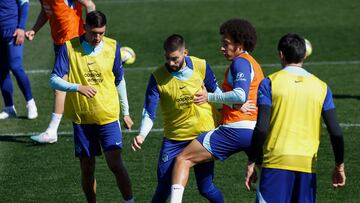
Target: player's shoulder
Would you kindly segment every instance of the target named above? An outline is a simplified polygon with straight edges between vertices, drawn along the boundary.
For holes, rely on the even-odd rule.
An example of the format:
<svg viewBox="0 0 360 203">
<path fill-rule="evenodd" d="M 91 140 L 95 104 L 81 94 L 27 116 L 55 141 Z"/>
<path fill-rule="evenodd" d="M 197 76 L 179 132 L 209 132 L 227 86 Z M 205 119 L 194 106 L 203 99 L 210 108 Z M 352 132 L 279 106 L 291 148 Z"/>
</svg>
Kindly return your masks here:
<svg viewBox="0 0 360 203">
<path fill-rule="evenodd" d="M 237 57 L 233 59 L 231 64 L 230 66 L 232 70 L 238 70 L 246 68 L 251 68 L 251 64 L 249 60 L 243 57 Z"/>
<path fill-rule="evenodd" d="M 117 44 L 118 42 L 116 40 L 109 37 L 104 36 L 103 39 L 103 41 L 109 43 L 113 44 Z"/>
</svg>

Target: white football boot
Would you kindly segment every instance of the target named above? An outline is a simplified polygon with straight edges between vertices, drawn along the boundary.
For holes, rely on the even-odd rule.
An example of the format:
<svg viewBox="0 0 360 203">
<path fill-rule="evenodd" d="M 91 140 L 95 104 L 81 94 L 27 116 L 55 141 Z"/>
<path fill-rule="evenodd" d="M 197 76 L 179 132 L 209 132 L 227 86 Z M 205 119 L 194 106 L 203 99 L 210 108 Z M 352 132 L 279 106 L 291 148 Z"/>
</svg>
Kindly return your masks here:
<svg viewBox="0 0 360 203">
<path fill-rule="evenodd" d="M 0 114 L 0 119 L 6 119 L 14 117 L 16 117 L 16 110 L 14 106 L 10 106 L 12 107 L 5 107 L 3 111 Z"/>
<path fill-rule="evenodd" d="M 35 135 L 30 137 L 31 139 L 32 140 L 38 143 L 44 144 L 49 143 L 53 143 L 57 142 L 58 138 L 57 132 L 52 130 L 47 129 L 46 131 L 38 135 Z"/>
<path fill-rule="evenodd" d="M 36 106 L 35 102 L 31 102 L 33 103 L 29 103 L 26 105 L 27 111 L 27 118 L 30 119 L 34 119 L 38 117 L 37 107 Z"/>
</svg>

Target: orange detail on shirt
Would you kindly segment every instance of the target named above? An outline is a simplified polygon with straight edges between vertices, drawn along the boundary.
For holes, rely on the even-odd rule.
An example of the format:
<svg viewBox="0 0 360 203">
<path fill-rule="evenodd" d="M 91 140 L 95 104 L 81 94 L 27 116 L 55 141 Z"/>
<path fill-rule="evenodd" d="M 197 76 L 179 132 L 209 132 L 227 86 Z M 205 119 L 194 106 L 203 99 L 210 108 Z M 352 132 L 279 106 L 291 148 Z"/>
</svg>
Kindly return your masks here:
<svg viewBox="0 0 360 203">
<path fill-rule="evenodd" d="M 257 62 L 252 56 L 247 53 L 242 53 L 239 57 L 243 58 L 250 62 L 254 72 L 254 76 L 250 84 L 250 86 L 247 100 L 252 100 L 256 105 L 257 100 L 257 96 L 258 88 L 260 83 L 264 77 L 263 73 L 260 66 Z M 232 108 L 231 107 L 227 105 L 223 105 L 223 116 L 222 123 L 225 124 L 232 123 L 244 120 L 256 121 L 257 119 L 257 110 L 255 113 L 254 111 L 252 115 L 247 115 L 241 112 L 240 110 Z M 229 66 L 226 70 L 225 75 L 223 86 L 223 91 L 225 92 L 232 91 L 233 89 L 232 84 L 231 86 L 227 80 L 227 75 L 229 74 L 230 68 Z"/>
<path fill-rule="evenodd" d="M 83 34 L 84 32 L 84 23 L 82 19 L 82 5 L 74 1 L 75 5 L 74 9 L 69 7 L 63 0 L 42 0 L 42 6 L 48 18 L 50 25 L 52 37 L 55 45 L 61 45 L 70 40 Z"/>
</svg>

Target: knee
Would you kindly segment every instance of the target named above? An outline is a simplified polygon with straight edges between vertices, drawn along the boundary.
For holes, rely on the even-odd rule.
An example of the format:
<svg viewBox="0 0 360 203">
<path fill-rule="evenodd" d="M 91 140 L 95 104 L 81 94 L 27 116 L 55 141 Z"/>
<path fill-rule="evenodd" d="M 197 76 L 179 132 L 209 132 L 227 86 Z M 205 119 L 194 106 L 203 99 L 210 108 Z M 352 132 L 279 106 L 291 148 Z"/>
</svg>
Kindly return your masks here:
<svg viewBox="0 0 360 203">
<path fill-rule="evenodd" d="M 15 77 L 19 77 L 25 75 L 26 75 L 24 70 L 23 70 L 22 66 L 13 66 L 12 68 L 11 66 L 11 71 L 14 75 Z"/>
<path fill-rule="evenodd" d="M 221 198 L 221 194 L 219 190 L 219 189 L 212 184 L 209 185 L 200 187 L 198 187 L 200 195 L 208 199 L 213 199 L 214 196 L 220 196 Z"/>
<path fill-rule="evenodd" d="M 211 188 L 207 187 L 198 187 L 199 192 L 201 196 L 205 197 L 209 196 L 210 192 L 211 194 L 211 190 L 212 186 Z"/>
<path fill-rule="evenodd" d="M 81 170 L 82 176 L 89 177 L 93 177 L 95 172 L 95 164 L 93 162 L 89 161 L 81 160 Z"/>
<path fill-rule="evenodd" d="M 109 169 L 113 172 L 112 173 L 116 175 L 116 174 L 120 174 L 125 172 L 126 170 L 122 163 L 121 162 L 119 163 L 109 163 L 108 165 Z"/>
<path fill-rule="evenodd" d="M 190 167 L 192 162 L 191 161 L 189 158 L 184 155 L 180 155 L 178 156 L 177 156 L 175 161 L 175 165 L 179 165 L 183 166 Z"/>
</svg>

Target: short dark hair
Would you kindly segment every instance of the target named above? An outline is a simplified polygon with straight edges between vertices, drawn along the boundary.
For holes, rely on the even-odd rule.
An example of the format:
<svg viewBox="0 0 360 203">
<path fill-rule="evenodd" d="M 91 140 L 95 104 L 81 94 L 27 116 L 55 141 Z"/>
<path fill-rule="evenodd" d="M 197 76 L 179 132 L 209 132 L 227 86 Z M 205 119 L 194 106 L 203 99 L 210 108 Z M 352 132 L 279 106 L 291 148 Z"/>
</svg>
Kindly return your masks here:
<svg viewBox="0 0 360 203">
<path fill-rule="evenodd" d="M 170 36 L 164 41 L 163 47 L 166 52 L 173 52 L 178 50 L 183 47 L 185 47 L 185 41 L 183 37 L 181 35 L 177 34 L 174 34 Z"/>
<path fill-rule="evenodd" d="M 283 55 L 286 62 L 289 63 L 299 63 L 303 61 L 305 57 L 306 51 L 305 40 L 300 35 L 293 33 L 289 33 L 285 35 L 279 40 L 278 47 L 278 51 L 281 51 Z"/>
<path fill-rule="evenodd" d="M 89 12 L 86 16 L 86 25 L 93 28 L 93 27 L 97 28 L 105 26 L 107 21 L 106 18 L 105 14 L 101 13 L 103 12 L 97 11 L 95 11 L 97 10 Z"/>
<path fill-rule="evenodd" d="M 242 44 L 245 51 L 252 52 L 255 48 L 257 37 L 255 28 L 253 27 L 251 23 L 246 20 L 242 19 L 230 19 L 225 22 L 220 26 L 220 30 L 219 31 L 221 35 L 228 35 L 233 41 L 233 42 Z"/>
</svg>

